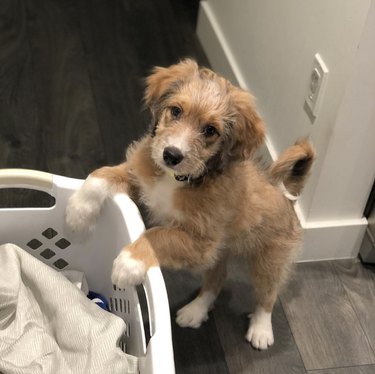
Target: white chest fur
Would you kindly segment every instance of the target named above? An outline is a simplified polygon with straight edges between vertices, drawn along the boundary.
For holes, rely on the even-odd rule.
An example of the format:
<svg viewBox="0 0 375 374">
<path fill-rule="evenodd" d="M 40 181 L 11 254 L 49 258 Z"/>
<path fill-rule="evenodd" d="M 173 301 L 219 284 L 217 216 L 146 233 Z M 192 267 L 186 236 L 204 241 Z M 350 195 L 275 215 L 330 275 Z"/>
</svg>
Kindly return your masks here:
<svg viewBox="0 0 375 374">
<path fill-rule="evenodd" d="M 173 177 L 165 174 L 165 175 L 157 179 L 152 186 L 143 186 L 142 191 L 142 199 L 149 209 L 152 214 L 153 221 L 154 220 L 161 223 L 167 221 L 181 218 L 179 211 L 175 208 L 174 201 L 174 197 L 177 189 L 181 187 L 181 182 L 176 181 Z"/>
</svg>

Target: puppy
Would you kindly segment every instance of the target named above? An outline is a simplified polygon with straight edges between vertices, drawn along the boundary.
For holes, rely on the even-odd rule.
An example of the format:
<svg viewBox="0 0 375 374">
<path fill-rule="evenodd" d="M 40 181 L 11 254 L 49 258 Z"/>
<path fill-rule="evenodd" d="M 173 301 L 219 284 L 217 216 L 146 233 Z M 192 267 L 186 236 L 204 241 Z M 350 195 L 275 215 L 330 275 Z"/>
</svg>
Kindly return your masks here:
<svg viewBox="0 0 375 374">
<path fill-rule="evenodd" d="M 296 256 L 301 245 L 301 230 L 290 199 L 301 192 L 314 159 L 314 147 L 305 139 L 286 150 L 268 170 L 263 171 L 250 159 L 254 152 L 264 142 L 265 132 L 263 123 L 256 109 L 253 97 L 247 92 L 237 87 L 208 69 L 198 67 L 197 62 L 187 59 L 167 68 L 156 67 L 146 81 L 145 102 L 152 114 L 152 130 L 140 140 L 132 144 L 127 152 L 126 162 L 114 167 L 103 167 L 90 174 L 80 190 L 73 195 L 68 205 L 66 218 L 68 225 L 77 230 L 93 225 L 105 200 L 118 192 L 126 192 L 136 201 L 142 202 L 148 209 L 154 226 L 143 233 L 139 239 L 124 248 L 114 262 L 111 281 L 121 287 L 128 287 L 142 282 L 148 269 L 158 265 L 175 269 L 198 269 L 204 272 L 202 289 L 196 299 L 178 311 L 177 322 L 180 326 L 197 328 L 205 321 L 222 286 L 226 273 L 226 260 L 230 254 L 242 255 L 249 266 L 251 280 L 255 290 L 257 306 L 251 318 L 246 338 L 255 348 L 265 349 L 274 342 L 271 320 L 271 313 L 279 291 L 287 279 L 288 271 Z"/>
</svg>

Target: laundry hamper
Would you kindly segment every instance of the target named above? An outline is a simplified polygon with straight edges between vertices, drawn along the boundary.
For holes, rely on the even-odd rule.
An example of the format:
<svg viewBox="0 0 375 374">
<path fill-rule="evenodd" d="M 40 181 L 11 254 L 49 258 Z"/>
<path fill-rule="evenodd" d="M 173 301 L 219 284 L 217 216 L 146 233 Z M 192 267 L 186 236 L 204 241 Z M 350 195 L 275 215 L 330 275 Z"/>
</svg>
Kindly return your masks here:
<svg viewBox="0 0 375 374">
<path fill-rule="evenodd" d="M 139 369 L 141 374 L 174 374 L 174 365 L 168 299 L 162 275 L 159 268 L 150 269 L 143 284 L 142 296 L 137 288 L 120 289 L 111 283 L 111 271 L 113 261 L 123 246 L 133 241 L 144 231 L 144 224 L 136 206 L 126 194 L 119 194 L 106 203 L 94 229 L 81 233 L 72 232 L 65 224 L 65 210 L 68 200 L 72 193 L 82 185 L 83 180 L 69 178 L 38 171 L 22 169 L 0 169 L 0 188 L 24 188 L 46 192 L 55 199 L 54 206 L 47 208 L 0 208 L 0 244 L 11 243 L 17 245 L 56 270 L 78 270 L 85 274 L 90 289 L 105 296 L 109 302 L 110 310 L 126 322 L 127 330 L 121 341 L 121 347 L 128 353 L 139 357 Z M 148 316 L 148 324 L 144 322 L 144 316 Z"/>
</svg>

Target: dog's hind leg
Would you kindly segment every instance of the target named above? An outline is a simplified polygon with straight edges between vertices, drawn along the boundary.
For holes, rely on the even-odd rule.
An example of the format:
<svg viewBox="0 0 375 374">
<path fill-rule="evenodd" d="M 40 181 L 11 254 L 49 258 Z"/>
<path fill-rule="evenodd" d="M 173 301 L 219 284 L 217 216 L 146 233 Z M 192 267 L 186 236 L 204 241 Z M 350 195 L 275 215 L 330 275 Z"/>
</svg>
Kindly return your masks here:
<svg viewBox="0 0 375 374">
<path fill-rule="evenodd" d="M 246 336 L 246 340 L 251 343 L 254 348 L 262 350 L 266 349 L 274 343 L 274 338 L 271 318 L 272 314 L 273 306 L 276 300 L 277 294 L 276 292 L 259 299 L 255 311 L 249 315 L 250 321 L 249 327 Z"/>
<path fill-rule="evenodd" d="M 177 324 L 182 327 L 199 328 L 203 322 L 208 319 L 208 313 L 212 308 L 215 300 L 220 292 L 226 276 L 226 265 L 227 259 L 225 255 L 216 263 L 214 267 L 205 272 L 202 287 L 197 297 L 178 311 L 176 319 Z"/>
<path fill-rule="evenodd" d="M 274 305 L 277 299 L 279 289 L 286 279 L 288 272 L 288 264 L 284 262 L 278 262 L 274 251 L 260 251 L 249 259 L 250 277 L 255 292 L 256 300 L 256 306 L 255 310 L 250 316 L 250 324 L 246 336 L 246 340 L 250 342 L 254 348 L 263 350 L 266 349 L 274 343 L 274 339 L 271 318 Z"/>
</svg>

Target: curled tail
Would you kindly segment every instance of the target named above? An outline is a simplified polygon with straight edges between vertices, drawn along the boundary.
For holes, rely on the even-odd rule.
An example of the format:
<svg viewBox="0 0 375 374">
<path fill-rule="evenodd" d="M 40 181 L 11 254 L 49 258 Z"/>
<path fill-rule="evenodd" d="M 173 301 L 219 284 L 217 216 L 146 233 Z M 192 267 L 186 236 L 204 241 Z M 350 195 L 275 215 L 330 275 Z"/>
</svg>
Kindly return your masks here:
<svg viewBox="0 0 375 374">
<path fill-rule="evenodd" d="M 304 138 L 305 139 L 298 140 L 295 144 L 284 151 L 276 161 L 274 161 L 269 170 L 269 175 L 272 183 L 276 185 L 283 184 L 289 194 L 296 196 L 300 194 L 305 184 L 315 157 L 315 152 L 314 148 L 308 139 Z"/>
</svg>

